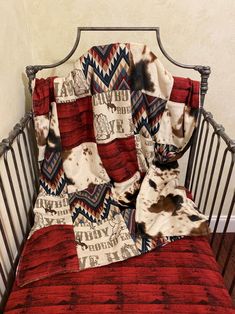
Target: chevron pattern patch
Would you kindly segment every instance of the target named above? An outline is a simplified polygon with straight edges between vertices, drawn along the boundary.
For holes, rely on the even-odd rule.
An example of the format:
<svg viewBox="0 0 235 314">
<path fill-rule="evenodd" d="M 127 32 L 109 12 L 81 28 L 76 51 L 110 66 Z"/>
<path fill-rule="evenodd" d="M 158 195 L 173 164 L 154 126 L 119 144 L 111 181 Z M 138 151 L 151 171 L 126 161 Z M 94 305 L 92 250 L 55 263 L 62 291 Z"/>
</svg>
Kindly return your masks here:
<svg viewBox="0 0 235 314">
<path fill-rule="evenodd" d="M 128 80 L 129 60 L 129 46 L 125 44 L 111 44 L 111 45 L 92 47 L 88 52 L 81 60 L 83 72 L 87 80 L 91 85 L 92 90 L 92 94 L 107 91 L 107 89 L 130 89 Z"/>
<path fill-rule="evenodd" d="M 135 133 L 139 133 L 139 132 L 144 124 L 148 125 L 147 112 L 146 114 L 145 105 L 143 94 L 141 91 L 133 91 L 131 94 L 131 100 L 132 112 L 132 116 L 133 120 L 134 128 Z"/>
<path fill-rule="evenodd" d="M 132 113 L 133 121 L 135 128 L 135 133 L 141 133 L 141 129 L 144 128 L 148 131 L 151 136 L 153 136 L 157 133 L 159 129 L 159 125 L 158 121 L 159 121 L 161 117 L 163 112 L 164 112 L 167 101 L 160 98 L 150 96 L 140 91 L 134 91 L 131 93 L 131 97 Z M 143 129 L 142 132 L 143 134 Z"/>
<path fill-rule="evenodd" d="M 131 208 L 127 208 L 123 210 L 122 209 L 121 213 L 127 226 L 130 233 L 133 239 L 134 241 L 136 237 L 136 232 L 135 215 L 135 209 Z"/>
<path fill-rule="evenodd" d="M 164 238 L 160 238 L 160 237 L 155 240 L 156 239 L 151 239 L 151 238 L 147 236 L 142 236 L 141 234 L 136 240 L 136 244 L 141 254 L 143 254 L 152 250 L 152 249 L 159 248 L 167 244 L 167 243 L 171 241 L 169 241 Z"/>
<path fill-rule="evenodd" d="M 111 185 L 109 184 L 95 185 L 91 184 L 87 189 L 69 195 L 69 200 L 70 206 L 72 213 L 72 221 L 78 223 L 90 221 L 90 222 L 95 223 L 101 220 L 108 218 L 110 211 L 111 205 L 116 205 L 111 195 Z"/>
<path fill-rule="evenodd" d="M 160 98 L 150 96 L 146 94 L 143 94 L 143 97 L 145 102 L 148 119 L 149 123 L 151 126 L 151 128 L 157 124 L 161 117 L 165 109 L 165 108 L 167 101 Z"/>
<path fill-rule="evenodd" d="M 40 185 L 46 192 L 47 193 L 53 195 L 60 195 L 64 188 L 66 184 L 66 180 L 64 174 L 64 172 L 62 166 L 62 161 L 61 156 L 59 152 L 52 152 L 49 154 L 45 154 L 45 158 L 43 162 L 41 170 Z"/>
</svg>

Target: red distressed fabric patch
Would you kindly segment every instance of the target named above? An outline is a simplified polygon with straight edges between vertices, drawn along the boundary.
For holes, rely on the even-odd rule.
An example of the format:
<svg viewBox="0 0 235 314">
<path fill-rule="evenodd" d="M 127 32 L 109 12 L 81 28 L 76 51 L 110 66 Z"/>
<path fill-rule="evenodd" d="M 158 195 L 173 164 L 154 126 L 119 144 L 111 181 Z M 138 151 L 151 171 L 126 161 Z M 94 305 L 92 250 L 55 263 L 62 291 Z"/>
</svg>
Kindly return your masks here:
<svg viewBox="0 0 235 314">
<path fill-rule="evenodd" d="M 73 226 L 67 225 L 53 225 L 36 231 L 27 241 L 20 260 L 17 274 L 16 281 L 19 286 L 23 286 L 31 282 L 37 281 L 43 278 L 60 273 L 69 272 L 74 272 L 79 271 L 79 266 L 74 235 Z"/>
<path fill-rule="evenodd" d="M 94 130 L 93 123 L 93 119 L 92 98 L 89 96 L 78 99 L 74 102 L 62 103 L 57 103 L 57 110 L 61 140 L 62 148 L 68 150 L 73 148 L 85 142 L 95 142 Z"/>
<path fill-rule="evenodd" d="M 99 268 L 94 268 L 76 273 L 63 273 L 31 283 L 25 287 L 19 287 L 15 284 L 4 312 L 8 314 L 23 313 L 39 313 L 50 314 L 81 313 L 85 314 L 98 313 L 133 313 L 142 314 L 146 313 L 177 314 L 209 314 L 213 313 L 220 314 L 224 313 L 229 314 L 235 314 L 231 299 L 226 288 L 209 244 L 205 237 L 187 237 L 179 241 L 169 244 L 160 250 L 156 250 L 140 256 Z"/>
<path fill-rule="evenodd" d="M 170 97 L 170 100 L 175 102 L 184 103 L 188 106 L 194 108 L 198 108 L 199 106 L 199 91 L 200 85 L 198 81 L 195 81 L 188 78 L 174 77 L 174 82 L 172 90 Z"/>
<path fill-rule="evenodd" d="M 126 138 L 119 138 L 112 141 L 106 144 L 97 144 L 98 150 L 100 156 L 105 169 L 107 172 L 110 178 L 116 182 L 121 182 L 125 181 L 129 179 L 139 170 L 137 160 L 136 149 L 134 136 Z"/>
<path fill-rule="evenodd" d="M 51 102 L 55 101 L 54 94 L 54 79 L 57 77 L 48 77 L 47 79 L 43 79 L 43 78 L 39 79 L 35 78 L 35 87 L 32 96 L 32 103 L 33 111 L 35 116 L 47 114 L 50 112 L 50 108 Z"/>
</svg>

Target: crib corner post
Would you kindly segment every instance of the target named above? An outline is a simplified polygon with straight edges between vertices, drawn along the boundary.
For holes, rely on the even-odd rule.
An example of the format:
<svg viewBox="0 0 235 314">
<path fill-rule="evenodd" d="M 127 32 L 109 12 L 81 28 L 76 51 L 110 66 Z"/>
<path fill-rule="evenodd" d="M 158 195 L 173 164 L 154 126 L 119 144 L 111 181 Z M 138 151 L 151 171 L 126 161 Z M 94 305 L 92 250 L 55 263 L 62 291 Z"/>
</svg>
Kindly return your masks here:
<svg viewBox="0 0 235 314">
<path fill-rule="evenodd" d="M 211 68 L 208 66 L 203 66 L 199 65 L 201 66 L 195 66 L 194 69 L 195 70 L 199 72 L 201 76 L 200 93 L 200 105 L 199 109 L 197 122 L 197 126 L 194 131 L 193 138 L 189 154 L 189 159 L 188 159 L 186 175 L 185 180 L 185 187 L 189 190 L 193 166 L 193 164 L 195 156 L 197 142 L 199 130 L 201 119 L 202 111 L 204 104 L 205 96 L 208 90 L 208 80 L 211 72 Z"/>
<path fill-rule="evenodd" d="M 35 79 L 36 75 L 36 73 L 42 69 L 42 66 L 35 66 L 29 65 L 31 66 L 26 66 L 26 70 L 25 71 L 29 81 L 28 84 L 28 86 L 30 94 L 32 94 L 32 85 L 31 85 L 33 80 Z"/>
<path fill-rule="evenodd" d="M 196 66 L 195 69 L 197 71 L 200 73 L 201 77 L 200 93 L 201 97 L 200 107 L 202 108 L 204 104 L 205 95 L 207 94 L 208 88 L 208 80 L 211 73 L 211 70 L 209 66 Z"/>
</svg>

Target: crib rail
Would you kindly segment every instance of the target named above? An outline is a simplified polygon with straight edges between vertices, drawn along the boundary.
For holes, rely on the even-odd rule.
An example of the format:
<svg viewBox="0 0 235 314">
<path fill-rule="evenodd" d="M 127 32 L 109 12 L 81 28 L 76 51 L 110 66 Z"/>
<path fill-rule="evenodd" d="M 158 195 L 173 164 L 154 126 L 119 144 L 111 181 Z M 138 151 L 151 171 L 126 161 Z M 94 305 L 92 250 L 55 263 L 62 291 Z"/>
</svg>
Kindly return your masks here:
<svg viewBox="0 0 235 314">
<path fill-rule="evenodd" d="M 235 299 L 235 263 L 234 259 L 235 253 L 235 212 L 234 208 L 235 200 L 235 172 L 234 168 L 235 158 L 235 141 L 229 138 L 222 125 L 216 123 L 211 113 L 202 109 L 202 118 L 200 124 L 194 162 L 192 168 L 192 174 L 190 180 L 189 189 L 192 193 L 194 199 L 200 210 L 208 216 L 210 225 L 212 231 L 210 239 L 210 243 L 213 249 L 216 258 L 221 267 L 221 271 L 225 279 L 225 282 L 230 293 Z"/>
<path fill-rule="evenodd" d="M 36 150 L 32 114 L 28 112 L 23 119 L 15 127 L 9 137 L 0 143 L 0 249 L 0 312 L 1 312 L 9 294 L 12 286 L 18 261 L 33 220 L 33 207 L 38 191 L 38 168 L 36 158 Z M 210 113 L 203 109 L 201 122 L 199 126 L 198 141 L 189 183 L 193 196 L 201 211 L 208 215 L 213 232 L 210 241 L 216 257 L 221 267 L 221 271 L 225 279 L 230 275 L 227 281 L 229 292 L 233 293 L 235 282 L 233 254 L 235 249 L 235 237 L 231 238 L 231 231 L 234 231 L 234 203 L 235 199 L 234 186 L 234 179 L 235 143 L 226 134 L 222 126 L 217 124 Z M 231 268 L 234 274 L 231 276 Z"/>
<path fill-rule="evenodd" d="M 33 222 L 33 207 L 37 194 L 39 182 L 38 181 L 38 170 L 35 151 L 36 147 L 35 143 L 33 127 L 32 113 L 27 113 L 23 119 L 14 127 L 8 138 L 3 140 L 0 144 L 0 235 L 0 296 L 1 300 L 0 307 L 1 312 L 6 301 L 13 283 L 17 265 L 23 246 Z"/>
</svg>

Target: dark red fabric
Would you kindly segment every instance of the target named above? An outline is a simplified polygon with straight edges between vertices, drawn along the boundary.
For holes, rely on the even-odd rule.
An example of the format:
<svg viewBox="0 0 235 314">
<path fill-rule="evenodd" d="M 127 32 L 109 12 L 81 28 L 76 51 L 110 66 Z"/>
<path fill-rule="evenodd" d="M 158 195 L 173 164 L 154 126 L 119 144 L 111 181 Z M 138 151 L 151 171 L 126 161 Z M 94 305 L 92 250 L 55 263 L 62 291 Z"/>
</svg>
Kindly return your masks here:
<svg viewBox="0 0 235 314">
<path fill-rule="evenodd" d="M 116 182 L 122 182 L 129 179 L 139 170 L 138 167 L 137 156 L 134 135 L 126 138 L 119 138 L 112 141 L 106 144 L 97 144 L 98 151 L 105 169 L 108 174 L 110 178 Z"/>
<path fill-rule="evenodd" d="M 229 314 L 235 313 L 231 299 L 226 289 L 207 239 L 203 237 L 186 237 L 180 241 L 169 244 L 160 250 L 156 250 L 140 256 L 99 268 L 88 269 L 77 273 L 68 273 L 60 274 L 31 283 L 24 287 L 19 287 L 15 284 L 4 312 L 8 314 L 38 313 L 49 314 L 82 313 L 86 314 L 93 313 L 127 313 L 196 314 L 204 313 Z"/>
<path fill-rule="evenodd" d="M 78 271 L 79 267 L 78 258 L 76 250 L 76 245 L 74 236 L 73 225 L 53 225 L 36 231 L 27 241 L 20 260 L 18 272 L 16 279 L 17 284 L 21 286 L 25 285 L 31 282 L 36 281 L 49 276 L 53 274 L 67 272 Z"/>
<path fill-rule="evenodd" d="M 46 79 L 43 78 L 39 79 L 35 78 L 35 87 L 32 96 L 32 103 L 33 111 L 35 116 L 41 115 L 48 114 L 50 110 L 50 106 L 51 102 L 55 101 L 54 94 L 54 81 L 55 77 L 50 77 Z"/>
<path fill-rule="evenodd" d="M 73 148 L 85 142 L 95 142 L 94 130 L 93 123 L 93 119 L 92 100 L 90 96 L 88 96 L 75 100 L 77 101 L 66 103 L 57 103 L 57 110 L 61 139 L 62 149 L 68 150 Z"/>
<path fill-rule="evenodd" d="M 184 103 L 188 106 L 194 108 L 198 108 L 199 106 L 199 91 L 200 85 L 198 81 L 195 81 L 188 78 L 174 77 L 173 76 L 174 82 L 170 97 L 170 100 L 175 102 Z"/>
</svg>

